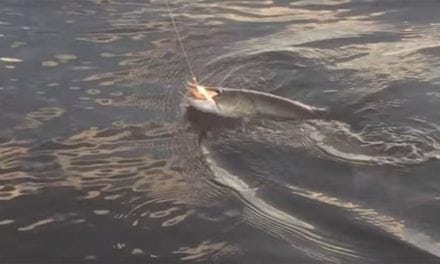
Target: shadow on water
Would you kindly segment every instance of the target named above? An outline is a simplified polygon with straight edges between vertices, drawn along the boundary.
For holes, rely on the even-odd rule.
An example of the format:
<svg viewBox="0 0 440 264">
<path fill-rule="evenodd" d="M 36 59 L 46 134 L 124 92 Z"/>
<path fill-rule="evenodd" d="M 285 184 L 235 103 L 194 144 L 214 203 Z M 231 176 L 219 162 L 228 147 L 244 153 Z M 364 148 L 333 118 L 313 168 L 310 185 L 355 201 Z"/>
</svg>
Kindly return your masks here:
<svg viewBox="0 0 440 264">
<path fill-rule="evenodd" d="M 440 241 L 438 206 L 440 186 L 438 178 L 440 147 L 438 103 L 440 30 L 436 1 L 425 1 L 416 5 L 407 1 L 306 0 L 298 1 L 170 1 L 192 64 L 200 80 L 208 85 L 249 89 L 268 92 L 332 110 L 329 120 L 289 121 L 233 119 L 202 113 L 183 105 L 184 86 L 188 73 L 163 2 L 138 0 L 42 1 L 6 0 L 0 10 L 0 111 L 0 235 L 0 261 L 5 262 L 48 262 L 257 263 L 440 263 Z"/>
</svg>

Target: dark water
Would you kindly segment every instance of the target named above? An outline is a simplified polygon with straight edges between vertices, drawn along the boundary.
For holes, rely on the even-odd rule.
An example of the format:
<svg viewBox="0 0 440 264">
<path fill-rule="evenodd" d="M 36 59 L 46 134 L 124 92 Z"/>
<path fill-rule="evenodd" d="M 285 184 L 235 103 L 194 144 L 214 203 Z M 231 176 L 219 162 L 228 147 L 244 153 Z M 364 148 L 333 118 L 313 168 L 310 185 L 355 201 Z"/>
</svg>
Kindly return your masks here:
<svg viewBox="0 0 440 264">
<path fill-rule="evenodd" d="M 194 112 L 191 123 L 181 103 L 185 82 L 190 78 L 162 0 L 72 0 L 2 0 L 0 12 L 0 262 L 195 263 L 440 263 L 440 129 L 440 2 L 395 0 L 249 1 L 171 0 L 171 5 L 196 74 L 205 84 L 265 91 L 331 110 L 335 121 L 284 122 L 257 120 L 226 126 L 227 120 L 213 120 Z M 200 140 L 200 127 L 213 128 Z"/>
</svg>

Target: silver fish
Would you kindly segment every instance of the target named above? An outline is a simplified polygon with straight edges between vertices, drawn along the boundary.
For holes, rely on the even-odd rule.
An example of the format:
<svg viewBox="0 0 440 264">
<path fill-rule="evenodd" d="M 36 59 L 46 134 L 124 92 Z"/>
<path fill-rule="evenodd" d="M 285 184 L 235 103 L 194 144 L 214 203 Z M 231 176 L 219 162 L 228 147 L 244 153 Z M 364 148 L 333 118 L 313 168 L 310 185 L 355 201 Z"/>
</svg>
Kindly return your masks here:
<svg viewBox="0 0 440 264">
<path fill-rule="evenodd" d="M 212 95 L 212 100 L 208 100 L 201 98 L 200 94 L 197 95 L 195 90 L 197 86 L 190 83 L 188 89 L 192 92 L 194 96 L 188 98 L 188 104 L 201 111 L 215 114 L 227 117 L 263 117 L 279 119 L 304 120 L 307 119 L 323 119 L 327 114 L 327 110 L 322 108 L 313 107 L 300 102 L 267 93 L 251 90 L 227 88 L 209 87 L 204 87 L 208 93 Z"/>
</svg>

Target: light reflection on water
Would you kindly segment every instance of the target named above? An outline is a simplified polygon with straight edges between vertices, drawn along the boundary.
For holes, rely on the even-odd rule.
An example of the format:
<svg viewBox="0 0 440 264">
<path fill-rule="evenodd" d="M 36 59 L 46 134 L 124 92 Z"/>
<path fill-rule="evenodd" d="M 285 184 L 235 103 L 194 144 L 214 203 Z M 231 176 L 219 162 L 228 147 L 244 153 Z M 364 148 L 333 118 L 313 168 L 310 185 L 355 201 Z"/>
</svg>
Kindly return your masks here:
<svg viewBox="0 0 440 264">
<path fill-rule="evenodd" d="M 5 239 L 1 244 L 3 262 L 94 261 L 150 261 L 154 263 L 169 263 L 203 261 L 220 262 L 261 263 L 294 261 L 312 263 L 358 263 L 416 261 L 437 263 L 440 252 L 437 208 L 440 186 L 437 177 L 439 152 L 438 75 L 439 22 L 436 13 L 437 3 L 428 1 L 419 5 L 398 1 L 387 2 L 335 0 L 321 1 L 170 1 L 191 61 L 200 80 L 208 84 L 266 91 L 331 109 L 336 120 L 300 123 L 263 120 L 247 122 L 232 128 L 217 127 L 200 141 L 198 127 L 187 120 L 182 101 L 185 82 L 189 76 L 163 1 L 71 1 L 67 3 L 49 0 L 27 4 L 20 0 L 7 0 L 0 12 L 0 70 L 3 74 L 0 83 L 0 196 L 1 207 L 0 231 Z M 209 119 L 202 118 L 205 127 L 214 126 Z"/>
</svg>

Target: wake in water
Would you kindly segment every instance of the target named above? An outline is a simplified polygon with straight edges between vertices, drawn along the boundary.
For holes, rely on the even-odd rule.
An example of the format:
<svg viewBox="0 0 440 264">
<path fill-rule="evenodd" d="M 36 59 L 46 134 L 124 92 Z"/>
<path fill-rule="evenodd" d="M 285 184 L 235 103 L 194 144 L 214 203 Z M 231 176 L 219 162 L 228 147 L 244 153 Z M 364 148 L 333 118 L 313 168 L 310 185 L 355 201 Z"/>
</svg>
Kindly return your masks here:
<svg viewBox="0 0 440 264">
<path fill-rule="evenodd" d="M 303 252 L 317 261 L 327 263 L 353 262 L 366 263 L 381 262 L 384 258 L 393 261 L 401 261 L 398 256 L 391 252 L 384 254 L 380 245 L 384 242 L 389 249 L 400 249 L 408 247 L 408 253 L 402 259 L 423 260 L 430 263 L 436 261 L 435 257 L 430 256 L 425 251 L 436 256 L 440 255 L 437 246 L 425 247 L 426 242 L 437 244 L 435 239 L 425 234 L 415 236 L 416 232 L 398 219 L 352 201 L 348 202 L 336 197 L 302 187 L 292 185 L 279 179 L 279 175 L 275 171 L 271 172 L 264 169 L 270 166 L 276 166 L 276 162 L 265 159 L 243 158 L 238 159 L 234 165 L 224 157 L 237 155 L 233 142 L 228 138 L 222 138 L 212 142 L 208 139 L 204 144 L 203 150 L 215 181 L 237 193 L 246 207 L 243 213 L 244 220 L 253 226 L 289 243 L 292 247 Z M 248 146 L 243 149 L 251 148 L 255 150 L 257 144 L 244 140 L 240 143 Z M 260 161 L 268 163 L 255 167 L 250 161 Z M 291 168 L 285 167 L 278 169 L 286 173 Z M 241 163 L 254 169 L 244 168 L 240 169 L 241 165 L 236 163 Z M 245 133 L 253 138 L 255 133 Z M 256 178 L 260 178 L 260 183 L 255 184 Z M 332 232 L 338 232 L 339 236 L 333 236 Z M 240 151 L 241 155 L 249 155 L 243 151 Z M 271 152 L 272 157 L 277 158 L 275 153 Z M 287 157 L 277 157 L 282 160 Z M 236 171 L 236 175 L 230 171 Z"/>
<path fill-rule="evenodd" d="M 221 137 L 226 144 L 230 141 L 252 141 L 258 144 L 265 144 L 279 146 L 289 146 L 295 148 L 302 148 L 314 155 L 321 158 L 342 162 L 369 165 L 394 165 L 398 166 L 419 164 L 440 157 L 440 134 L 434 126 L 416 129 L 412 127 L 392 127 L 382 124 L 371 126 L 365 126 L 361 131 L 357 132 L 348 124 L 337 121 L 316 120 L 300 121 L 274 121 L 266 119 L 261 119 L 248 121 L 243 120 L 231 128 L 231 119 L 216 117 L 208 114 L 198 113 L 190 109 L 189 114 L 200 126 Z"/>
<path fill-rule="evenodd" d="M 412 127 L 394 127 L 381 124 L 370 126 L 366 126 L 359 132 L 353 131 L 349 125 L 334 121 L 336 122 L 310 122 L 304 126 L 305 138 L 311 148 L 316 150 L 318 154 L 331 159 L 362 164 L 377 165 L 395 165 L 399 166 L 420 164 L 433 159 L 438 159 L 440 156 L 440 134 L 437 129 L 419 129 Z"/>
</svg>

